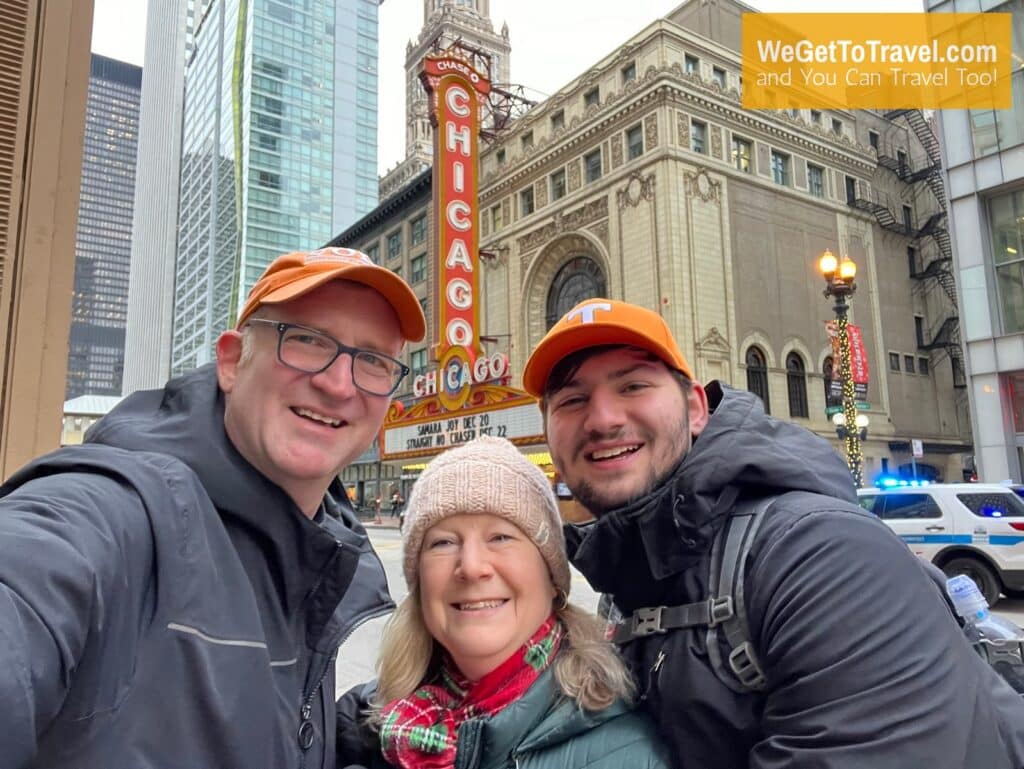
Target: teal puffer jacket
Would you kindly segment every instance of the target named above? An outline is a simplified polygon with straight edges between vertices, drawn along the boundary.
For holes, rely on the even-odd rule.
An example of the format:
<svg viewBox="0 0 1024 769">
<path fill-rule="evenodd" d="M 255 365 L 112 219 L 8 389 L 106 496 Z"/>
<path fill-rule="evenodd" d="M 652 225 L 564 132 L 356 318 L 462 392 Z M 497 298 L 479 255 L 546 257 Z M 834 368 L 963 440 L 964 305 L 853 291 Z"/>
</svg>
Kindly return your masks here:
<svg viewBox="0 0 1024 769">
<path fill-rule="evenodd" d="M 479 718 L 464 722 L 458 730 L 455 769 L 669 769 L 670 763 L 666 749 L 648 719 L 619 701 L 600 712 L 585 712 L 559 692 L 553 673 L 549 668 L 523 696 L 489 719 Z"/>
</svg>

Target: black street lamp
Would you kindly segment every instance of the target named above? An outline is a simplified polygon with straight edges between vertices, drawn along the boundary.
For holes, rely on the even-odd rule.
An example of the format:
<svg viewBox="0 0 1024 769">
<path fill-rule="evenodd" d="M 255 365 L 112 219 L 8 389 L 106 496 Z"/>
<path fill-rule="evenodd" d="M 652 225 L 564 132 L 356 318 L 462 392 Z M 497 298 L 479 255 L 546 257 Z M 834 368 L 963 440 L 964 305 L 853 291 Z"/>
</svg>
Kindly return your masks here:
<svg viewBox="0 0 1024 769">
<path fill-rule="evenodd" d="M 848 315 L 849 305 L 847 300 L 855 291 L 856 264 L 845 255 L 840 261 L 829 249 L 819 259 L 818 267 L 826 282 L 825 297 L 835 299 L 834 307 L 836 331 L 838 335 L 840 352 L 839 373 L 842 389 L 842 420 L 835 422 L 838 434 L 844 443 L 848 464 L 855 484 L 858 488 L 863 485 L 861 440 L 866 437 L 866 421 L 858 418 L 855 391 L 851 368 L 851 347 L 848 329 Z"/>
</svg>

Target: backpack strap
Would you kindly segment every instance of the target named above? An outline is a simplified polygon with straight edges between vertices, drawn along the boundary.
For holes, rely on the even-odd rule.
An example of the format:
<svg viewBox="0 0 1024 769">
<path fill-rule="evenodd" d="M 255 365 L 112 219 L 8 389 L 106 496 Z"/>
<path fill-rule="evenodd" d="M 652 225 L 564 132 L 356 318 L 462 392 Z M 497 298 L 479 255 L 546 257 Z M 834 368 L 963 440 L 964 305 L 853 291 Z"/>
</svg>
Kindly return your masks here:
<svg viewBox="0 0 1024 769">
<path fill-rule="evenodd" d="M 775 496 L 738 502 L 714 541 L 708 589 L 712 596 L 731 596 L 734 612 L 719 626 L 709 626 L 707 637 L 707 649 L 712 666 L 718 676 L 727 686 L 739 692 L 760 691 L 766 688 L 767 681 L 752 642 L 747 617 L 745 598 L 745 573 L 747 556 L 766 512 L 777 499 Z M 724 637 L 727 656 L 723 661 L 721 643 Z"/>
<path fill-rule="evenodd" d="M 777 498 L 769 497 L 738 502 L 717 534 L 713 543 L 709 583 L 710 597 L 703 601 L 675 606 L 644 607 L 636 610 L 613 628 L 610 638 L 617 644 L 628 643 L 640 637 L 691 627 L 708 627 L 707 646 L 712 667 L 722 682 L 737 692 L 759 691 L 766 688 L 767 682 L 752 643 L 746 616 L 744 579 L 746 559 L 765 513 Z M 719 646 L 723 637 L 728 650 L 728 671 Z"/>
</svg>

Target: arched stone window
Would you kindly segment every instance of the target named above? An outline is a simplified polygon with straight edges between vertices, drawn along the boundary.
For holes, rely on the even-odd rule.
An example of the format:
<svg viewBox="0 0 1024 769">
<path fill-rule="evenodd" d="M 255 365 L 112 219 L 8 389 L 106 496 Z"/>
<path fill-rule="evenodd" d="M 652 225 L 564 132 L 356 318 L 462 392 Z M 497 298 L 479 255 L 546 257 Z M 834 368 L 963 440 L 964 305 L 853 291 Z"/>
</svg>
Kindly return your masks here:
<svg viewBox="0 0 1024 769">
<path fill-rule="evenodd" d="M 787 355 L 786 361 L 787 381 L 790 417 L 808 418 L 809 414 L 805 366 L 803 360 L 797 352 L 792 352 Z"/>
<path fill-rule="evenodd" d="M 747 351 L 745 357 L 748 391 L 758 396 L 763 402 L 765 413 L 770 413 L 766 358 L 762 350 L 756 346 L 750 346 Z"/>
<path fill-rule="evenodd" d="M 607 295 L 607 283 L 603 272 L 597 262 L 587 256 L 576 256 L 562 266 L 553 280 L 547 297 L 546 318 L 546 328 L 550 329 L 561 317 L 581 301 L 595 297 L 603 297 Z"/>
</svg>

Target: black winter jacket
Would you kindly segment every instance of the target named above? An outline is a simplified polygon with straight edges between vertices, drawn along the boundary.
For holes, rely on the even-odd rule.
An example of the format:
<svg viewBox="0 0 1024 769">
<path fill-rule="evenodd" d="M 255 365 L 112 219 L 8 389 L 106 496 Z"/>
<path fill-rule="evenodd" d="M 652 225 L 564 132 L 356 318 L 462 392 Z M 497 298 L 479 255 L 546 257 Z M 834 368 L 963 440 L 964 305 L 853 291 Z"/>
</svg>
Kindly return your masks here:
<svg viewBox="0 0 1024 769">
<path fill-rule="evenodd" d="M 597 590 L 612 594 L 617 608 L 627 616 L 639 607 L 690 603 L 707 598 L 711 541 L 740 495 L 751 498 L 801 491 L 781 498 L 767 513 L 748 556 L 744 586 L 751 637 L 769 682 L 765 693 L 737 693 L 718 679 L 708 660 L 706 628 L 673 630 L 628 642 L 622 650 L 637 679 L 644 707 L 659 725 L 679 766 L 697 769 L 1020 769 L 1024 764 L 1024 702 L 971 650 L 937 586 L 904 544 L 882 522 L 859 507 L 847 467 L 826 442 L 803 428 L 765 416 L 759 398 L 712 382 L 707 389 L 714 414 L 672 476 L 646 497 L 587 526 L 567 528 L 571 560 Z"/>
<path fill-rule="evenodd" d="M 334 726 L 334 656 L 340 643 L 358 623 L 393 609 L 382 568 L 340 487 L 331 489 L 317 518 L 310 521 L 285 494 L 246 462 L 227 439 L 223 426 L 223 403 L 211 365 L 169 383 L 163 391 L 134 393 L 94 427 L 83 446 L 61 450 L 31 463 L 0 489 L 0 769 L 31 767 L 93 769 L 285 769 L 289 767 L 335 767 Z"/>
</svg>

